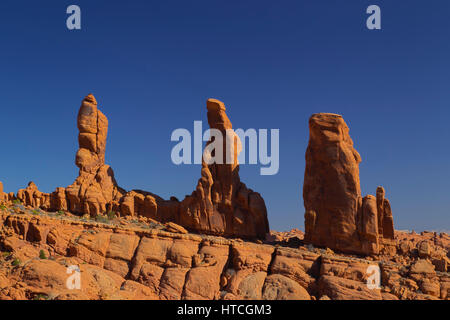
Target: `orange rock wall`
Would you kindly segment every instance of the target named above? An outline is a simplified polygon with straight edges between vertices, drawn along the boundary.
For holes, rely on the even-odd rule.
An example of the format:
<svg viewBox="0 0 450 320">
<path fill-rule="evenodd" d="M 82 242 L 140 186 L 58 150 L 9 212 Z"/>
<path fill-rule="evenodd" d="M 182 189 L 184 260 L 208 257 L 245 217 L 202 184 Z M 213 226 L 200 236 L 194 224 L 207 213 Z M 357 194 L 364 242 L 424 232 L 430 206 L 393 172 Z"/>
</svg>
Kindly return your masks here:
<svg viewBox="0 0 450 320">
<path fill-rule="evenodd" d="M 10 214 L 3 210 L 0 214 L 0 248 L 21 262 L 19 266 L 11 267 L 11 261 L 3 261 L 0 256 L 0 299 L 31 299 L 38 294 L 44 294 L 55 299 L 182 299 L 280 299 L 385 300 L 408 299 L 450 299 L 450 273 L 436 270 L 440 265 L 436 259 L 446 260 L 447 251 L 441 245 L 448 246 L 450 239 L 446 234 L 413 237 L 409 234 L 400 234 L 397 238 L 397 244 L 405 252 L 396 258 L 406 259 L 402 262 L 386 261 L 373 261 L 337 255 L 329 251 L 298 249 L 246 242 L 211 236 L 173 233 L 155 229 L 147 229 L 49 217 L 44 215 Z M 67 265 L 77 265 L 81 268 L 82 284 L 80 290 L 66 290 Z M 381 273 L 381 289 L 368 289 L 367 284 L 369 266 L 379 266 Z M 48 259 L 39 259 L 40 251 L 44 251 Z M 405 244 L 418 246 L 405 249 Z"/>
</svg>

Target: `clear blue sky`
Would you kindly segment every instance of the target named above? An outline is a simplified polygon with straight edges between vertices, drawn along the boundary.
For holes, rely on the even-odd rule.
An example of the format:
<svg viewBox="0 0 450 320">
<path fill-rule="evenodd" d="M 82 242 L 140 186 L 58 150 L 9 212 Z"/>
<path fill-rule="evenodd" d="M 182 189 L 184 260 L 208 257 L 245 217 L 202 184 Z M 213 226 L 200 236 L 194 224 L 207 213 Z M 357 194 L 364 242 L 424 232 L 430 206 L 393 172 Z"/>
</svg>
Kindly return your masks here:
<svg viewBox="0 0 450 320">
<path fill-rule="evenodd" d="M 450 127 L 450 2 L 446 0 L 397 1 L 363 0 L 228 1 L 208 0 L 182 1 L 76 1 L 41 1 L 1 0 L 0 5 L 0 70 L 1 138 L 0 180 L 4 182 L 6 191 L 16 191 L 33 179 L 42 191 L 51 192 L 57 187 L 70 185 L 78 174 L 74 161 L 77 144 L 76 116 L 83 97 L 92 91 L 110 122 L 106 159 L 114 170 L 119 184 L 126 189 L 139 188 L 167 197 L 174 195 L 181 199 L 192 192 L 200 175 L 200 166 L 176 166 L 170 161 L 171 133 L 176 128 L 192 128 L 194 119 L 206 121 L 205 100 L 211 97 L 223 100 L 235 128 L 280 128 L 280 172 L 274 176 L 260 176 L 258 166 L 241 166 L 241 178 L 248 186 L 261 193 L 265 199 L 272 229 L 284 230 L 303 226 L 303 201 L 301 196 L 308 136 L 308 118 L 312 113 L 329 112 L 342 114 L 350 128 L 350 133 L 363 160 L 360 166 L 362 192 L 374 194 L 378 185 L 384 186 L 391 201 L 396 229 L 450 229 L 450 153 L 449 149 Z M 365 27 L 366 9 L 369 4 L 378 4 L 382 11 L 382 31 L 370 31 Z M 69 31 L 66 27 L 66 7 L 77 3 L 82 9 L 82 31 Z"/>
</svg>

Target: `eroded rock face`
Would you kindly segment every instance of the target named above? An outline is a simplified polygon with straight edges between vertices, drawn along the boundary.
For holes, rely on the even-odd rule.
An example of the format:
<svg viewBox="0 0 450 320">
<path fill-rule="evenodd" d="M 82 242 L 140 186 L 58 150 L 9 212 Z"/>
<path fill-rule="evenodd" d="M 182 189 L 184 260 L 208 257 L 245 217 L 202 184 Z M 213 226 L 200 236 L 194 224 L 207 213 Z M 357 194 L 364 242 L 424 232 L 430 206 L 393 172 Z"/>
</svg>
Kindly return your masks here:
<svg viewBox="0 0 450 320">
<path fill-rule="evenodd" d="M 127 299 L 129 293 L 117 290 L 125 284 L 138 288 L 137 295 L 144 299 L 172 300 L 177 299 L 206 299 L 235 298 L 250 299 L 255 297 L 261 299 L 269 265 L 272 258 L 274 247 L 252 244 L 248 246 L 239 241 L 209 236 L 169 232 L 156 229 L 142 229 L 109 225 L 108 229 L 98 224 L 60 220 L 40 215 L 35 216 L 26 214 L 11 216 L 0 212 L 0 233 L 8 231 L 9 236 L 0 236 L 0 245 L 6 250 L 14 253 L 14 257 L 23 262 L 23 274 L 16 274 L 9 278 L 20 277 L 28 286 L 23 288 L 28 293 L 37 291 L 63 299 L 76 299 L 66 296 L 65 280 L 67 276 L 65 264 L 82 265 L 81 272 L 90 277 L 90 269 L 96 275 L 98 283 L 90 287 L 90 279 L 82 277 L 83 287 L 77 294 L 85 294 L 87 299 L 97 299 L 102 298 L 97 286 L 103 287 L 102 280 L 113 282 L 108 290 L 108 296 Z M 272 298 L 297 298 L 296 293 L 292 294 L 290 288 L 284 288 L 285 283 L 303 294 L 307 291 L 287 278 L 284 282 L 273 284 L 276 288 L 270 288 Z M 40 250 L 55 259 L 39 261 L 34 264 L 27 263 L 40 255 Z M 1 288 L 11 286 L 7 283 L 0 287 L 0 298 L 11 297 L 11 292 L 3 292 Z M 222 280 L 226 277 L 223 270 L 228 270 L 231 275 L 228 284 Z M 283 292 L 278 297 L 273 293 L 277 288 Z M 173 223 L 168 225 L 167 231 L 174 227 Z M 61 269 L 65 272 L 64 277 L 58 273 Z M 49 276 L 52 268 L 55 275 Z M 4 265 L 1 256 L 0 267 Z"/>
<path fill-rule="evenodd" d="M 306 163 L 303 194 L 305 209 L 305 241 L 321 247 L 327 247 L 343 251 L 364 254 L 377 254 L 385 247 L 392 246 L 389 240 L 394 239 L 394 231 L 392 214 L 389 201 L 385 197 L 385 190 L 381 187 L 377 187 L 377 197 L 371 195 L 361 198 L 359 174 L 359 165 L 361 158 L 358 152 L 354 149 L 348 126 L 340 115 L 324 113 L 312 115 L 309 121 L 310 135 L 309 143 L 306 153 Z"/>
<path fill-rule="evenodd" d="M 57 217 L 53 213 L 29 214 L 26 209 L 19 214 L 0 209 L 0 244 L 2 251 L 0 258 L 0 299 L 35 299 L 43 295 L 49 299 L 152 299 L 172 300 L 177 299 L 293 299 L 297 300 L 324 299 L 342 300 L 449 299 L 450 287 L 450 278 L 448 273 L 438 271 L 429 260 L 439 254 L 447 255 L 448 235 L 444 234 L 432 236 L 428 233 L 421 236 L 396 232 L 400 244 L 407 240 L 417 242 L 417 248 L 421 253 L 415 251 L 393 257 L 385 257 L 388 261 L 377 261 L 346 256 L 317 248 L 310 252 L 306 247 L 289 248 L 202 235 L 171 232 L 172 224 L 168 224 L 166 230 L 131 223 L 99 223 L 77 219 L 68 214 Z M 69 275 L 66 268 L 71 265 L 79 267 L 81 272 L 81 290 L 69 290 L 66 285 Z M 379 266 L 381 273 L 381 287 L 368 289 L 369 266 Z M 433 240 L 443 239 L 443 243 L 432 244 Z M 124 222 L 128 219 L 117 219 Z"/>
<path fill-rule="evenodd" d="M 181 202 L 173 197 L 168 201 L 150 192 L 139 190 L 126 191 L 119 187 L 114 177 L 114 173 L 111 167 L 105 164 L 105 156 L 108 121 L 105 115 L 98 109 L 95 97 L 90 94 L 83 99 L 77 118 L 79 148 L 76 155 L 75 163 L 79 168 L 79 175 L 73 184 L 65 188 L 58 188 L 50 194 L 40 192 L 34 183 L 30 182 L 26 189 L 19 190 L 16 196 L 24 205 L 51 211 L 68 211 L 74 214 L 95 216 L 112 212 L 120 216 L 141 216 L 163 222 L 172 222 L 190 231 L 217 235 L 264 239 L 269 230 L 266 207 L 261 195 L 248 188 L 240 181 L 238 159 L 240 140 L 232 129 L 232 125 L 225 112 L 225 105 L 216 99 L 207 100 L 208 120 L 211 129 L 219 130 L 223 136 L 224 150 L 230 146 L 227 142 L 227 131 L 232 138 L 236 138 L 236 148 L 231 154 L 234 160 L 227 164 L 227 155 L 224 151 L 222 163 L 210 163 L 204 160 L 199 181 L 196 190 Z M 7 198 L 0 189 L 0 201 Z M 211 147 L 212 140 L 206 145 Z"/>
<path fill-rule="evenodd" d="M 23 203 L 33 207 L 39 208 L 39 207 L 48 205 L 49 201 L 49 195 L 44 193 L 40 192 L 34 182 L 29 182 L 27 187 L 24 189 L 20 189 L 17 193 L 17 198 Z"/>
</svg>

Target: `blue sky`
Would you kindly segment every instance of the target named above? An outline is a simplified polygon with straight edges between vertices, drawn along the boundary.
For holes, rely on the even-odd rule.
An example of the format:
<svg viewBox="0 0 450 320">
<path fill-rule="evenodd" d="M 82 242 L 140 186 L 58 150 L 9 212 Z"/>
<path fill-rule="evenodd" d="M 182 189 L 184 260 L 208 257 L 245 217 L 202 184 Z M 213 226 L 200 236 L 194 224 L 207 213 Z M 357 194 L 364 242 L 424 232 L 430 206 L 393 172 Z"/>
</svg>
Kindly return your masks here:
<svg viewBox="0 0 450 320">
<path fill-rule="evenodd" d="M 271 229 L 284 230 L 303 226 L 303 201 L 301 197 L 308 135 L 308 118 L 312 113 L 329 112 L 342 114 L 350 128 L 350 133 L 363 160 L 360 166 L 362 194 L 375 193 L 377 185 L 383 185 L 391 201 L 396 229 L 435 230 L 450 229 L 449 107 L 450 97 L 450 27 L 448 23 L 450 4 L 447 0 L 398 2 L 373 0 L 321 1 L 219 1 L 215 0 L 177 1 L 48 1 L 2 0 L 0 4 L 0 68 L 1 138 L 0 180 L 4 182 L 6 191 L 16 191 L 33 179 L 42 191 L 51 192 L 57 187 L 70 185 L 78 174 L 74 161 L 77 144 L 76 116 L 83 97 L 92 91 L 110 122 L 106 159 L 113 168 L 120 185 L 127 189 L 138 188 L 151 191 L 167 198 L 172 195 L 181 199 L 192 192 L 200 175 L 200 166 L 177 166 L 171 163 L 170 153 L 174 143 L 169 140 L 175 128 L 193 129 L 193 120 L 206 120 L 206 98 L 223 100 L 235 128 L 280 128 L 280 172 L 274 176 L 259 176 L 259 166 L 241 166 L 241 180 L 265 197 Z M 66 7 L 71 4 L 80 5 L 82 14 L 82 30 L 69 32 L 66 27 Z M 365 25 L 367 7 L 372 4 L 381 6 L 382 30 L 368 30 Z"/>
</svg>

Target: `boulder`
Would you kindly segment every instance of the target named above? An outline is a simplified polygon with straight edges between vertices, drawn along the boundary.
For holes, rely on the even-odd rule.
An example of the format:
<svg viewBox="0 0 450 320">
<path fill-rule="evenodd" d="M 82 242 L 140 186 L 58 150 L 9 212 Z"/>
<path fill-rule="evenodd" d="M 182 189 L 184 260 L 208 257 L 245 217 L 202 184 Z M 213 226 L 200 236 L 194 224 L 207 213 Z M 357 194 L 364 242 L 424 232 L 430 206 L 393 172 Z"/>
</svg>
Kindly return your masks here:
<svg viewBox="0 0 450 320">
<path fill-rule="evenodd" d="M 263 294 L 262 298 L 265 300 L 312 300 L 307 290 L 300 285 L 296 282 L 282 275 L 274 274 L 267 277 L 265 281 L 263 290 Z"/>
<path fill-rule="evenodd" d="M 365 283 L 353 280 L 346 279 L 333 276 L 321 276 L 318 283 L 319 291 L 319 296 L 325 295 L 329 297 L 333 300 L 382 300 L 381 292 L 377 289 L 369 289 Z"/>
<path fill-rule="evenodd" d="M 424 259 L 420 259 L 412 265 L 410 269 L 410 273 L 415 274 L 425 274 L 434 275 L 435 273 L 435 267 L 428 261 Z"/>
</svg>

